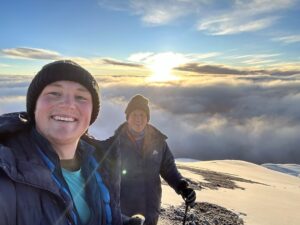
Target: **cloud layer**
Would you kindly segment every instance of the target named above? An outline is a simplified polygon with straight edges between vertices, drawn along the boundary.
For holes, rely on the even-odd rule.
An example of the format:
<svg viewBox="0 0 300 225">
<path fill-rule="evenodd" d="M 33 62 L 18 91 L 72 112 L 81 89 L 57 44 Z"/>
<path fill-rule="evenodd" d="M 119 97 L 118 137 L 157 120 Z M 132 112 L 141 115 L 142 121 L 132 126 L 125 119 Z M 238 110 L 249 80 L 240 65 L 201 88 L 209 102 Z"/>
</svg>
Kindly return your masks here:
<svg viewBox="0 0 300 225">
<path fill-rule="evenodd" d="M 125 119 L 124 110 L 130 97 L 137 93 L 141 93 L 151 100 L 151 123 L 158 127 L 169 137 L 168 142 L 176 157 L 190 157 L 202 160 L 219 159 L 240 159 L 260 163 L 270 162 L 277 163 L 300 163 L 300 154 L 299 150 L 300 142 L 299 136 L 300 130 L 300 75 L 286 76 L 273 76 L 267 74 L 263 75 L 239 75 L 192 77 L 186 77 L 177 82 L 159 84 L 155 83 L 146 83 L 142 77 L 116 77 L 110 76 L 97 78 L 101 88 L 102 101 L 100 116 L 89 131 L 100 139 L 108 138 Z M 1 76 L 0 113 L 24 110 L 26 90 L 30 80 L 23 77 Z"/>
</svg>

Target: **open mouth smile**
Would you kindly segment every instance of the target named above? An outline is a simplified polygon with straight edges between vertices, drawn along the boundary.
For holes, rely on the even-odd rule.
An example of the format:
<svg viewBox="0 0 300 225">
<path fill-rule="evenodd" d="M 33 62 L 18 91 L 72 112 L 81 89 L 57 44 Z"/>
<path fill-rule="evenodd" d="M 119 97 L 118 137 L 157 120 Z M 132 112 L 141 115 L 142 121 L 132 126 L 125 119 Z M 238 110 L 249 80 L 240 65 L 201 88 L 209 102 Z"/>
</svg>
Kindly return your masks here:
<svg viewBox="0 0 300 225">
<path fill-rule="evenodd" d="M 74 122 L 78 120 L 72 117 L 64 116 L 52 116 L 50 117 L 56 121 L 67 122 Z"/>
</svg>

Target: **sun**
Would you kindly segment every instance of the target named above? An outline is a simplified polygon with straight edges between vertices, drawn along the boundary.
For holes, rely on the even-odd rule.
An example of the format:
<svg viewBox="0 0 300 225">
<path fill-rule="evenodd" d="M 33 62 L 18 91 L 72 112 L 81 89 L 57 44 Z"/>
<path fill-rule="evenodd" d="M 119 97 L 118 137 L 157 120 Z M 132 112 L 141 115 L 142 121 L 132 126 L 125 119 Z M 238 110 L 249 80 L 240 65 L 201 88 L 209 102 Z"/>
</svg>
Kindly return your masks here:
<svg viewBox="0 0 300 225">
<path fill-rule="evenodd" d="M 150 70 L 152 71 L 152 75 L 149 77 L 148 78 L 149 81 L 156 82 L 164 82 L 178 79 L 178 77 L 177 77 L 170 72 L 173 70 L 171 69 L 175 67 L 172 65 L 168 65 L 164 62 L 158 62 L 152 65 L 149 65 Z"/>
<path fill-rule="evenodd" d="M 165 52 L 167 53 L 160 53 L 156 55 L 152 58 L 151 62 L 149 62 L 147 66 L 152 72 L 151 76 L 147 79 L 148 81 L 155 82 L 165 82 L 170 81 L 177 80 L 180 78 L 172 74 L 172 69 L 186 61 L 182 55 L 170 52 Z"/>
</svg>

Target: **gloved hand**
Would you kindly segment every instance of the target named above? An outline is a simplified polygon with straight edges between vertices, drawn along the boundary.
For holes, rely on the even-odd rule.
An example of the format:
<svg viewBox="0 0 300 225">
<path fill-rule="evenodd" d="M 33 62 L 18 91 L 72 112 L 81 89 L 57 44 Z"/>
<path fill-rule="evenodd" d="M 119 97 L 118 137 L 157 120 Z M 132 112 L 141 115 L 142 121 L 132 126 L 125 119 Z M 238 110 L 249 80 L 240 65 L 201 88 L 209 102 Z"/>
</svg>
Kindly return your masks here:
<svg viewBox="0 0 300 225">
<path fill-rule="evenodd" d="M 144 216 L 140 215 L 141 214 L 137 214 L 135 215 L 134 215 L 127 220 L 125 224 L 128 225 L 143 225 L 143 224 L 145 220 Z"/>
<path fill-rule="evenodd" d="M 179 192 L 185 201 L 186 204 L 192 207 L 193 206 L 194 206 L 196 198 L 196 192 L 191 188 L 189 186 L 188 182 L 185 180 L 181 180 L 178 187 L 179 191 Z"/>
</svg>

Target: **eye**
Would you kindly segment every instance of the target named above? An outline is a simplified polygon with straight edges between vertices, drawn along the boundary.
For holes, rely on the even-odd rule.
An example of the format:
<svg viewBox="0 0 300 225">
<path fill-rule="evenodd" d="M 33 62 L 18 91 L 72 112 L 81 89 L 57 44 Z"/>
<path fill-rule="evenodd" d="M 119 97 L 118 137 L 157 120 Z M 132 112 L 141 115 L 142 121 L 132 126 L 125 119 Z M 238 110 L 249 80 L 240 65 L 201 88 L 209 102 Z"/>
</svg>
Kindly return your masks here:
<svg viewBox="0 0 300 225">
<path fill-rule="evenodd" d="M 80 101 L 87 101 L 87 98 L 85 96 L 81 96 L 79 95 L 74 97 L 76 98 L 76 99 Z"/>
<path fill-rule="evenodd" d="M 60 92 L 52 91 L 53 92 L 49 92 L 48 95 L 55 97 L 57 97 L 61 96 L 61 93 Z"/>
</svg>

